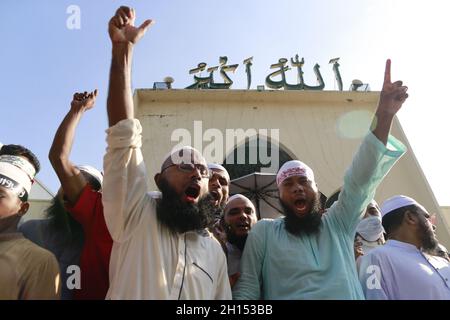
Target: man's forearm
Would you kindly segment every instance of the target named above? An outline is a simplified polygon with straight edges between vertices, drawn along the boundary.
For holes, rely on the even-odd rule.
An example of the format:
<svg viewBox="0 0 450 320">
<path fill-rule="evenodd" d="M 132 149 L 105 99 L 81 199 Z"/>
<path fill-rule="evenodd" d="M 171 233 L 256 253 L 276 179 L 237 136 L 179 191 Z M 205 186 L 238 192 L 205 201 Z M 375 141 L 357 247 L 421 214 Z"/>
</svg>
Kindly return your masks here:
<svg viewBox="0 0 450 320">
<path fill-rule="evenodd" d="M 372 131 L 375 136 L 385 145 L 387 144 L 388 139 L 392 124 L 394 115 L 382 112 L 376 112 L 372 124 Z"/>
<path fill-rule="evenodd" d="M 134 117 L 132 94 L 131 87 L 131 68 L 133 49 L 133 45 L 129 43 L 123 44 L 113 44 L 112 51 L 112 57 L 110 73 L 109 88 L 107 102 L 107 108 L 109 124 L 110 127 L 114 125 L 118 122 L 124 119 L 130 119 Z"/>
<path fill-rule="evenodd" d="M 71 109 L 65 117 L 58 129 L 55 135 L 49 154 L 49 159 L 52 165 L 58 174 L 58 169 L 64 162 L 68 162 L 73 143 L 76 128 L 79 122 L 84 111 Z"/>
<path fill-rule="evenodd" d="M 71 205 L 75 204 L 83 188 L 86 183 L 83 177 L 75 166 L 70 162 L 69 158 L 73 143 L 76 128 L 84 111 L 83 109 L 71 109 L 64 119 L 57 131 L 51 148 L 49 154 L 49 159 L 61 183 L 65 196 Z"/>
</svg>

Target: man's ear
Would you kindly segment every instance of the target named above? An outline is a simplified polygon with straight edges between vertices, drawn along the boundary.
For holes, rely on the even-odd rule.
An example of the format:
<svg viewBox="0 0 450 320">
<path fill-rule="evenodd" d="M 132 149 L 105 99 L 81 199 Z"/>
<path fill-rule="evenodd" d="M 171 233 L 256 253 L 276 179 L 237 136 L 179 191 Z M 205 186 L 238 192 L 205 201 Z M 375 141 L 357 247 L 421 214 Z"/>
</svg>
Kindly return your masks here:
<svg viewBox="0 0 450 320">
<path fill-rule="evenodd" d="M 27 202 L 22 202 L 22 203 L 19 210 L 18 214 L 21 216 L 25 215 L 29 208 L 29 203 Z"/>
<path fill-rule="evenodd" d="M 414 213 L 409 210 L 407 210 L 404 215 L 404 217 L 403 221 L 407 223 L 409 225 L 416 225 L 418 223 L 418 219 L 417 214 Z"/>
<path fill-rule="evenodd" d="M 157 173 L 156 175 L 155 173 L 154 179 L 155 183 L 160 191 L 160 185 L 161 173 Z"/>
</svg>

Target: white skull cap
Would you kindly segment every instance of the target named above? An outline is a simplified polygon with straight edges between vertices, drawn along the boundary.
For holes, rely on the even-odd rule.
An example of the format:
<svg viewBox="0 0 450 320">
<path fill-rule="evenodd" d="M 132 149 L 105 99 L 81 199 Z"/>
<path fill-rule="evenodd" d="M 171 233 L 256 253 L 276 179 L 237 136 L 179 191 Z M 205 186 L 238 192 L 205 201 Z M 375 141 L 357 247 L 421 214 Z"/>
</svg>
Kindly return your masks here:
<svg viewBox="0 0 450 320">
<path fill-rule="evenodd" d="M 225 173 L 226 176 L 228 181 L 230 181 L 230 177 L 227 170 L 222 165 L 214 163 L 209 163 L 208 165 L 208 169 L 213 171 L 213 170 L 217 171 L 221 171 Z"/>
<path fill-rule="evenodd" d="M 100 171 L 93 167 L 88 165 L 78 165 L 80 166 L 76 166 L 79 170 L 84 172 L 90 175 L 94 178 L 102 185 L 103 181 L 103 175 Z"/>
<path fill-rule="evenodd" d="M 396 195 L 384 201 L 381 207 L 381 213 L 383 218 L 386 214 L 387 214 L 397 209 L 407 206 L 413 205 L 417 206 L 423 210 L 423 211 L 428 212 L 424 207 L 412 198 L 402 195 Z"/>
</svg>

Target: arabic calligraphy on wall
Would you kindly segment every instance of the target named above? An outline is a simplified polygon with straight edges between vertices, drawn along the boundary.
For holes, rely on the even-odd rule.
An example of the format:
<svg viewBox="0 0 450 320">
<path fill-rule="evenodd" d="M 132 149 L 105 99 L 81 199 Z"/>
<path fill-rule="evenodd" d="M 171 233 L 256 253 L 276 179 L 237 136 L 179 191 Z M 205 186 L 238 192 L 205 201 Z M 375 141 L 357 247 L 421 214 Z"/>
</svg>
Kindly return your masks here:
<svg viewBox="0 0 450 320">
<path fill-rule="evenodd" d="M 305 63 L 304 58 L 300 60 L 297 53 L 294 58 L 290 58 L 290 67 L 286 58 L 280 58 L 277 63 L 271 65 L 269 69 L 277 69 L 266 77 L 265 82 L 266 86 L 272 89 L 297 90 L 323 90 L 325 86 L 323 78 L 320 72 L 320 65 L 316 63 L 313 68 L 315 74 L 317 79 L 317 85 L 309 85 L 305 83 L 303 75 L 304 74 L 303 67 Z M 219 59 L 219 65 L 207 68 L 207 64 L 204 62 L 199 63 L 196 68 L 189 70 L 189 74 L 194 74 L 194 83 L 185 88 L 188 89 L 228 89 L 232 86 L 233 82 L 228 73 L 235 72 L 240 64 L 227 65 L 228 57 L 222 55 Z M 339 92 L 343 90 L 343 85 L 338 62 L 339 58 L 330 59 L 337 83 Z M 252 79 L 251 74 L 251 69 L 253 57 L 249 57 L 242 62 L 245 66 L 245 71 L 247 75 L 247 89 L 250 89 Z M 297 83 L 293 84 L 288 83 L 286 79 L 286 72 L 290 71 L 293 67 L 297 69 Z M 218 71 L 224 82 L 218 83 L 214 81 L 214 72 Z M 204 77 L 199 74 L 206 70 L 209 75 Z M 281 76 L 281 80 L 274 80 L 274 78 Z"/>
</svg>

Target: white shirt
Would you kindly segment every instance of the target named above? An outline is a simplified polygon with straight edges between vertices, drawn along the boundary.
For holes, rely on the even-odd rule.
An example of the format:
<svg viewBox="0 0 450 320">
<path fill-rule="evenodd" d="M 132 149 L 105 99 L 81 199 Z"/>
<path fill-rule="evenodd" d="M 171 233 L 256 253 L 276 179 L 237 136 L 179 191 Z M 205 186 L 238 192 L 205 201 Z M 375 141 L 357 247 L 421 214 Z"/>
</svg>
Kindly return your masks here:
<svg viewBox="0 0 450 320">
<path fill-rule="evenodd" d="M 429 255 L 422 252 L 413 245 L 395 240 L 388 240 L 386 244 L 370 251 L 368 254 L 361 257 L 359 272 L 359 277 L 366 299 L 412 300 L 420 299 L 427 300 L 450 300 L 450 267 L 448 262 L 444 258 Z"/>
<path fill-rule="evenodd" d="M 231 299 L 231 291 L 227 274 L 226 258 L 220 245 L 209 232 L 190 232 L 179 234 L 170 230 L 159 222 L 156 215 L 156 203 L 157 193 L 147 193 L 147 176 L 141 150 L 141 125 L 135 118 L 121 121 L 107 130 L 107 152 L 104 158 L 104 172 L 103 201 L 105 220 L 113 241 L 110 263 L 110 286 L 106 299 Z"/>
</svg>

